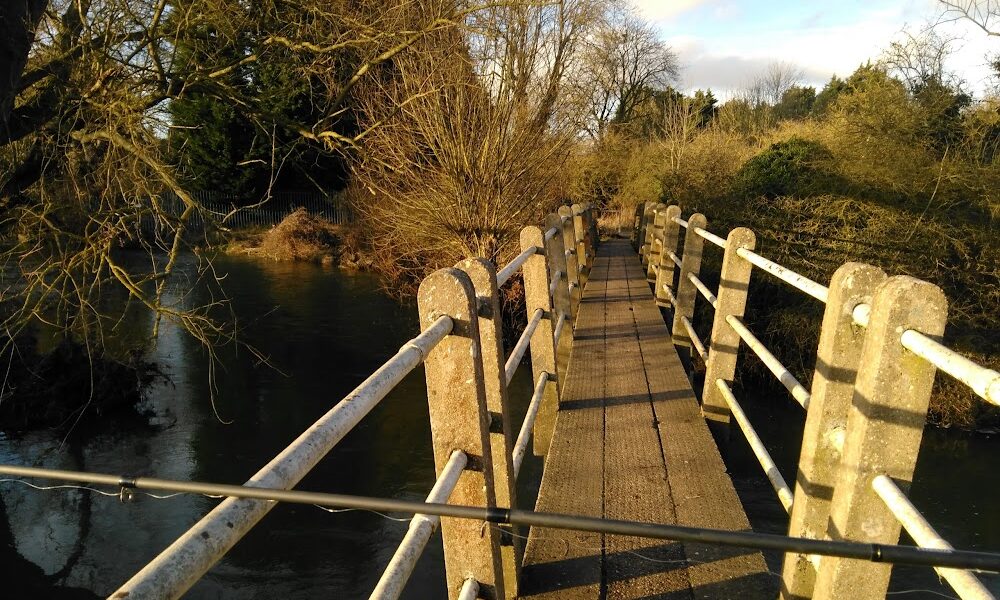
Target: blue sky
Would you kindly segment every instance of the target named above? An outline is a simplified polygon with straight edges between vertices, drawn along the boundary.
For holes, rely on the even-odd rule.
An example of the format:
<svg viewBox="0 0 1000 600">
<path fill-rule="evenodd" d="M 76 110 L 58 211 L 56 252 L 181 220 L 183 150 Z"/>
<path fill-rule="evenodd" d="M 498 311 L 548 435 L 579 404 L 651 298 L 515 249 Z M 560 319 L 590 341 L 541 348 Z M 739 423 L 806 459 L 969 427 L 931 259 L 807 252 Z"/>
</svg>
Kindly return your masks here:
<svg viewBox="0 0 1000 600">
<path fill-rule="evenodd" d="M 795 2 L 784 0 L 632 0 L 642 14 L 657 25 L 665 39 L 679 54 L 683 69 L 680 87 L 684 89 L 710 88 L 724 99 L 771 63 L 778 61 L 794 64 L 805 73 L 805 82 L 820 87 L 834 74 L 846 76 L 867 59 L 877 59 L 882 50 L 906 28 L 915 30 L 941 20 L 942 10 L 936 0 L 882 0 L 826 2 Z M 948 65 L 967 81 L 969 88 L 979 96 L 990 86 L 985 57 L 988 52 L 1000 53 L 1000 38 L 991 38 L 970 23 L 957 21 L 939 25 L 941 32 L 962 37 L 958 50 Z"/>
</svg>

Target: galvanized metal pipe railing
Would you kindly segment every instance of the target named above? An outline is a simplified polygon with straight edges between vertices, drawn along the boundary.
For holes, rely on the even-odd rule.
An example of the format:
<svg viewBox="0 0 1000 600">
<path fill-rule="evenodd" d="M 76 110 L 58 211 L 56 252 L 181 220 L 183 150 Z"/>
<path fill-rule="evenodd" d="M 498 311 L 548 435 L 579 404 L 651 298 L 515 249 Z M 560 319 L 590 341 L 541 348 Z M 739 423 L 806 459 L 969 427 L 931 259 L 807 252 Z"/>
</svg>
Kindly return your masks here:
<svg viewBox="0 0 1000 600">
<path fill-rule="evenodd" d="M 563 329 L 565 325 L 567 316 L 564 312 L 560 312 L 559 317 L 556 324 L 553 335 L 554 343 L 557 344 L 561 336 Z"/>
<path fill-rule="evenodd" d="M 683 219 L 679 217 L 673 217 L 672 220 L 675 223 L 686 229 L 689 226 L 688 221 Z"/>
<path fill-rule="evenodd" d="M 804 409 L 808 409 L 811 394 L 794 376 L 737 317 L 730 315 L 726 317 L 726 321 L 747 345 L 761 360 L 774 376 L 785 386 L 795 399 Z"/>
<path fill-rule="evenodd" d="M 529 444 L 534 425 L 544 394 L 545 387 L 548 383 L 550 376 L 547 372 L 542 372 L 537 382 L 520 430 L 512 452 L 512 477 L 516 480 Z"/>
<path fill-rule="evenodd" d="M 677 302 L 676 298 L 668 284 L 664 283 L 662 288 L 668 300 L 673 307 L 676 308 Z"/>
<path fill-rule="evenodd" d="M 505 266 L 497 273 L 497 286 L 502 287 L 524 264 L 527 260 L 537 252 L 537 248 L 532 247 L 526 250 L 521 253 Z"/>
<path fill-rule="evenodd" d="M 470 578 L 471 579 L 466 579 L 458 595 L 457 600 L 474 600 L 478 598 L 480 587 L 478 582 L 474 579 Z"/>
<path fill-rule="evenodd" d="M 505 364 L 505 371 L 506 383 L 509 385 L 529 346 L 533 334 L 544 316 L 544 311 L 539 307 L 533 314 L 531 318 L 511 352 Z"/>
<path fill-rule="evenodd" d="M 549 241 L 555 237 L 559 230 L 557 227 L 552 227 L 546 231 L 545 230 L 544 237 L 544 241 Z"/>
<path fill-rule="evenodd" d="M 758 267 L 764 270 L 792 286 L 821 301 L 826 303 L 828 298 L 828 288 L 814 281 L 745 248 L 738 248 L 737 254 Z"/>
<path fill-rule="evenodd" d="M 729 406 L 734 417 L 778 496 L 786 512 L 790 512 L 793 501 L 793 494 L 791 489 L 780 473 L 775 463 L 756 432 L 728 384 L 723 379 L 718 379 L 715 383 Z"/>
<path fill-rule="evenodd" d="M 453 320 L 447 316 L 441 316 L 422 333 L 405 344 L 398 352 L 247 481 L 248 486 L 284 489 L 292 488 L 409 373 L 424 360 L 430 351 L 453 330 Z M 178 598 L 187 590 L 258 522 L 274 507 L 274 503 L 266 500 L 229 498 L 221 503 L 118 589 L 112 596 L 139 598 Z"/>
<path fill-rule="evenodd" d="M 418 513 L 411 520 L 408 530 L 371 594 L 368 600 L 396 600 L 402 593 L 432 534 L 440 526 L 440 517 Z M 460 450 L 455 450 L 452 454 L 425 500 L 429 503 L 446 503 L 451 495 L 468 463 L 468 456 Z"/>
<path fill-rule="evenodd" d="M 688 278 L 695 286 L 698 290 L 714 309 L 717 308 L 717 298 L 701 280 L 693 273 L 689 273 Z"/>
<path fill-rule="evenodd" d="M 682 260 L 678 257 L 676 253 L 672 251 L 668 251 L 668 256 L 674 263 L 678 268 L 682 268 Z"/>
<path fill-rule="evenodd" d="M 708 352 L 703 342 L 698 335 L 691 322 L 687 317 L 682 315 L 680 319 L 690 338 L 694 347 L 703 360 L 707 362 L 708 358 Z"/>
<path fill-rule="evenodd" d="M 726 240 L 700 227 L 696 227 L 692 230 L 698 235 L 717 246 L 723 249 L 725 249 L 727 245 Z"/>
<path fill-rule="evenodd" d="M 1000 406 L 1000 373 L 982 366 L 917 331 L 911 329 L 903 332 L 901 336 L 901 344 L 910 351 L 931 363 L 938 369 L 970 387 L 978 395 L 987 401 Z M 852 312 L 853 320 L 860 326 L 867 327 L 872 308 L 867 304 L 859 304 Z"/>
<path fill-rule="evenodd" d="M 1000 554 L 965 550 L 940 550 L 907 546 L 837 540 L 823 540 L 762 533 L 632 521 L 504 508 L 435 503 L 389 498 L 380 498 L 304 491 L 114 475 L 5 465 L 0 465 L 0 475 L 43 478 L 129 488 L 187 493 L 219 495 L 228 497 L 324 506 L 335 508 L 436 515 L 499 524 L 514 524 L 645 538 L 830 556 L 837 556 L 882 563 L 972 569 L 1000 573 Z"/>
<path fill-rule="evenodd" d="M 552 280 L 550 283 L 549 291 L 549 295 L 550 299 L 555 298 L 557 291 L 558 286 L 563 277 L 563 272 L 558 270 L 553 274 Z"/>
<path fill-rule="evenodd" d="M 944 550 L 953 550 L 952 546 L 941 537 L 903 493 L 892 479 L 884 475 L 878 475 L 872 481 L 872 487 L 885 503 L 888 508 L 920 547 Z M 934 567 L 938 574 L 947 581 L 963 600 L 995 600 L 994 595 L 988 591 L 981 581 L 968 571 Z"/>
</svg>

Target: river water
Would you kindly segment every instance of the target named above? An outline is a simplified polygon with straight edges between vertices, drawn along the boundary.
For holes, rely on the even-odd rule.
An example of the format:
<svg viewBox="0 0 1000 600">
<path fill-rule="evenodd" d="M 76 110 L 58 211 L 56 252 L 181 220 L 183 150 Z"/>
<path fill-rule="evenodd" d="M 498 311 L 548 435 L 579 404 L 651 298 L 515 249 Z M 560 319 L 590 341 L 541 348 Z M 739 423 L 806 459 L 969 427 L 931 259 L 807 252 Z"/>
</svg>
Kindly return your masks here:
<svg viewBox="0 0 1000 600">
<path fill-rule="evenodd" d="M 171 380 L 150 390 L 150 404 L 158 416 L 152 426 L 89 426 L 66 439 L 42 432 L 0 439 L 0 462 L 102 472 L 240 484 L 416 334 L 416 308 L 383 294 L 375 278 L 310 264 L 262 262 L 222 256 L 215 261 L 246 341 L 269 358 L 270 367 L 246 349 L 226 348 L 220 353 L 213 403 L 206 355 L 196 342 L 167 325 L 149 357 L 163 366 Z M 0 571 L 6 579 L 37 570 L 47 588 L 37 586 L 22 594 L 39 597 L 88 597 L 108 595 L 219 501 L 205 497 L 183 496 L 161 499 L 139 496 L 131 503 L 75 489 L 39 491 L 14 482 L 0 483 L 0 546 L 16 552 L 17 560 L 0 562 Z M 189 592 L 189 599 L 367 597 L 406 530 L 407 522 L 365 512 L 328 513 L 314 507 L 279 505 Z M 421 499 L 433 484 L 434 476 L 423 374 L 419 369 L 406 378 L 298 487 L 306 490 Z M 1000 438 L 927 429 L 911 497 L 956 547 L 1000 550 L 1000 477 Z M 756 529 L 782 532 L 785 519 L 758 466 L 738 442 L 729 451 L 729 466 Z M 764 400 L 748 408 L 789 481 L 794 471 L 802 419 L 787 404 Z M 415 570 L 405 597 L 443 597 L 445 593 L 441 541 L 435 536 Z M 952 595 L 928 569 L 898 569 L 891 588 L 904 598 L 939 598 L 931 590 Z M 511 387 L 517 424 L 531 391 L 529 369 L 521 368 Z M 539 460 L 528 460 L 520 483 L 522 504 L 530 507 L 539 475 Z M 121 336 L 136 336 L 149 329 L 149 316 L 135 311 L 121 324 Z M 988 585 L 1000 594 L 1000 580 L 991 578 Z"/>
</svg>

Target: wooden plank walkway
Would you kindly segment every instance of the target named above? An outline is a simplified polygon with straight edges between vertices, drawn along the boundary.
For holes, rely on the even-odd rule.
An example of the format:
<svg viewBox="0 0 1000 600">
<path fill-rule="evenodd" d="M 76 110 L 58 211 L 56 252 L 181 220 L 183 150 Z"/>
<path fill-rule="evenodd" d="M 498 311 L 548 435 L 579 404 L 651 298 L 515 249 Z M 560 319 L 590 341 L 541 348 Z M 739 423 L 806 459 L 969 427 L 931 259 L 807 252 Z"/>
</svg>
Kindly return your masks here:
<svg viewBox="0 0 1000 600">
<path fill-rule="evenodd" d="M 704 420 L 646 280 L 644 270 L 628 242 L 616 239 L 601 245 L 579 311 L 571 359 L 536 506 L 537 510 L 602 517 L 749 531 L 749 523 Z M 528 539 L 522 581 L 522 598 L 775 598 L 778 580 L 768 573 L 759 552 L 599 534 L 534 528 Z"/>
</svg>

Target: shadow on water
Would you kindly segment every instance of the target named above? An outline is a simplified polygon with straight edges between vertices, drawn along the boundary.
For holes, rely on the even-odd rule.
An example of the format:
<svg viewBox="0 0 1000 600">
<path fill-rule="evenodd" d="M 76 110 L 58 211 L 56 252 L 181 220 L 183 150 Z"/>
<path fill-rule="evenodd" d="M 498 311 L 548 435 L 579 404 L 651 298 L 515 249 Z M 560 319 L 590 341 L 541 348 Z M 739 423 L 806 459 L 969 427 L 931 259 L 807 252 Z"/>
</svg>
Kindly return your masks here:
<svg viewBox="0 0 1000 600">
<path fill-rule="evenodd" d="M 157 428 L 105 428 L 79 435 L 60 451 L 58 436 L 42 431 L 0 441 L 0 462 L 191 480 L 242 483 L 417 333 L 416 306 L 399 303 L 380 291 L 377 279 L 310 264 L 260 262 L 221 256 L 216 262 L 246 340 L 268 357 L 274 368 L 264 365 L 246 349 L 227 347 L 220 352 L 215 401 L 225 425 L 212 414 L 206 355 L 196 342 L 173 327 L 166 327 L 150 356 L 168 372 L 172 383 L 158 386 L 149 394 L 154 410 L 174 424 Z M 131 504 L 77 490 L 38 492 L 10 482 L 1 486 L 0 550 L 38 571 L 38 592 L 53 598 L 62 590 L 69 597 L 79 597 L 72 588 L 83 588 L 105 597 L 217 503 L 212 499 L 190 495 L 161 500 L 140 496 Z M 194 599 L 313 598 L 319 592 L 347 598 L 367 597 L 406 530 L 408 523 L 365 512 L 328 513 L 310 506 L 279 505 L 185 596 Z M 299 489 L 422 500 L 433 484 L 434 474 L 423 372 L 418 369 L 409 376 L 305 478 Z M 407 597 L 442 597 L 445 593 L 443 557 L 439 535 L 433 538 L 405 590 Z M 521 368 L 511 386 L 518 424 L 531 394 L 530 369 Z M 151 315 L 132 310 L 117 335 L 139 338 L 148 330 Z M 521 487 L 526 505 L 532 505 L 540 469 L 539 460 L 527 460 Z M 25 571 L 17 562 L 4 560 L 0 569 L 6 579 Z"/>
</svg>

